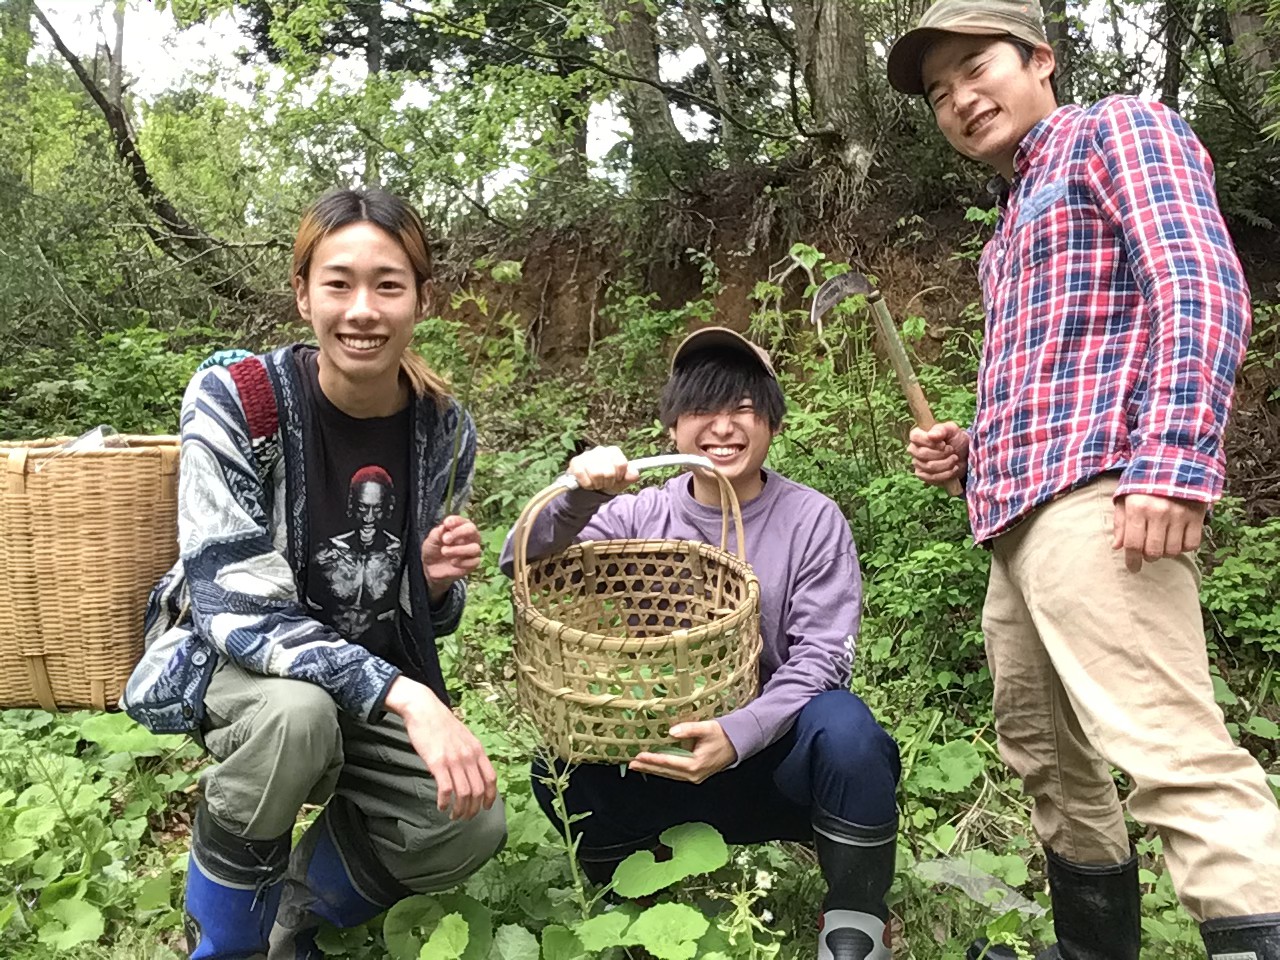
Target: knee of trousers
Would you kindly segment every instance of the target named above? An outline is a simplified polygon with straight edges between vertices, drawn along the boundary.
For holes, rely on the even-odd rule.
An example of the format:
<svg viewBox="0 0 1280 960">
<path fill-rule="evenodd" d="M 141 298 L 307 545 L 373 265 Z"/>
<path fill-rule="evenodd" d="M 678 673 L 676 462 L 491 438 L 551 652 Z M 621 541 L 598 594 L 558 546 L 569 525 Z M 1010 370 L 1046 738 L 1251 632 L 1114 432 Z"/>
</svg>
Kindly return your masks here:
<svg viewBox="0 0 1280 960">
<path fill-rule="evenodd" d="M 503 849 L 508 838 L 503 801 L 499 799 L 490 810 L 482 810 L 471 820 L 453 822 L 453 836 L 441 844 L 439 834 L 435 834 L 435 843 L 421 852 L 431 854 L 423 860 L 431 862 L 431 873 L 397 878 L 404 886 L 417 893 L 437 892 L 458 884 L 474 873 Z"/>
<path fill-rule="evenodd" d="M 287 695 L 273 697 L 264 701 L 250 723 L 250 733 L 239 749 L 261 749 L 266 756 L 278 757 L 277 770 L 282 767 L 290 770 L 290 778 L 299 781 L 306 779 L 317 780 L 340 758 L 341 737 L 336 703 L 328 693 L 318 686 L 304 681 L 291 684 Z"/>
<path fill-rule="evenodd" d="M 802 711 L 796 725 L 797 742 L 812 739 L 814 762 L 829 773 L 842 774 L 865 781 L 869 773 L 884 773 L 889 781 L 896 785 L 900 775 L 900 758 L 897 744 L 875 719 L 870 710 L 856 695 L 846 690 L 824 692 L 811 700 Z"/>
</svg>

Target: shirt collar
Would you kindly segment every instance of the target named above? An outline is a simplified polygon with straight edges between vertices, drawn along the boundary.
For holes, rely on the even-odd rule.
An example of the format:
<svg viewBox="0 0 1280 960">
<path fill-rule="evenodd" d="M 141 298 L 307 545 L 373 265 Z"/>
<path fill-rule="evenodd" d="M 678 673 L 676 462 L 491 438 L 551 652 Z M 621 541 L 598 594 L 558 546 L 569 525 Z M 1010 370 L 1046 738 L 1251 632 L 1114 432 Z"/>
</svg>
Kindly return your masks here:
<svg viewBox="0 0 1280 960">
<path fill-rule="evenodd" d="M 1072 116 L 1083 109 L 1078 105 L 1068 104 L 1059 107 L 1032 127 L 1019 144 L 1014 157 L 1014 183 L 1021 181 L 1040 154 L 1043 153 L 1059 130 L 1069 121 Z M 1002 175 L 997 174 L 987 183 L 987 192 L 1002 200 L 1006 197 L 1011 186 Z"/>
</svg>

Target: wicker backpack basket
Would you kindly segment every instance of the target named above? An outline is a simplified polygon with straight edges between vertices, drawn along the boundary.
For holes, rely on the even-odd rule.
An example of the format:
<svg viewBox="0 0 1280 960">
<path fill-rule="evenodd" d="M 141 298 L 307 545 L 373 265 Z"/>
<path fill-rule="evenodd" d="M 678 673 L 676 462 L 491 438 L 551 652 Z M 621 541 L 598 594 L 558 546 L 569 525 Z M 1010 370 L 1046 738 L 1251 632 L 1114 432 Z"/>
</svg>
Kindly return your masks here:
<svg viewBox="0 0 1280 960">
<path fill-rule="evenodd" d="M 142 619 L 149 590 L 177 558 L 176 512 L 179 442 L 177 437 L 124 436 L 111 439 L 128 445 L 96 450 L 61 451 L 66 438 L 0 443 L 0 635 L 0 708 L 40 706 L 48 709 L 89 707 L 103 709 L 114 706 L 142 650 Z"/>
<path fill-rule="evenodd" d="M 514 527 L 513 596 L 518 700 L 550 748 L 568 762 L 622 763 L 644 750 L 675 747 L 668 728 L 679 721 L 714 719 L 753 700 L 758 690 L 759 626 L 759 584 L 745 558 L 742 518 L 737 498 L 726 478 L 717 471 L 723 515 L 721 546 L 682 540 L 620 540 L 577 543 L 558 554 L 528 561 L 528 542 L 536 517 L 553 499 L 577 485 L 565 476 L 533 497 Z M 632 466 L 641 470 L 656 466 L 695 465 L 715 469 L 702 457 L 673 456 L 634 461 Z M 736 556 L 727 550 L 731 517 L 736 533 Z"/>
</svg>

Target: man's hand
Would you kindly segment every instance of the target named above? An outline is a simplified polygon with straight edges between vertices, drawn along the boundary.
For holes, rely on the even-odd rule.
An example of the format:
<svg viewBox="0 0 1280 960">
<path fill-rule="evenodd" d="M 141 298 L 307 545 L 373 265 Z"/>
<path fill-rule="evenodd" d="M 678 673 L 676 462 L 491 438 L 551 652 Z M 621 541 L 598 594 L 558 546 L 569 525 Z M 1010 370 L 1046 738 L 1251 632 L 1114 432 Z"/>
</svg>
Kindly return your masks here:
<svg viewBox="0 0 1280 960">
<path fill-rule="evenodd" d="M 941 486 L 952 480 L 962 478 L 967 470 L 969 446 L 969 435 L 954 422 L 938 423 L 928 431 L 913 427 L 909 435 L 908 451 L 912 458 L 914 471 L 917 477 L 930 485 Z"/>
<path fill-rule="evenodd" d="M 596 447 L 573 458 L 568 465 L 567 471 L 577 482 L 581 489 L 594 490 L 609 494 L 617 494 L 639 479 L 638 473 L 629 467 L 627 458 L 617 446 L 605 447 Z"/>
<path fill-rule="evenodd" d="M 422 565 L 427 579 L 432 603 L 439 603 L 454 582 L 465 577 L 479 565 L 483 550 L 479 531 L 472 521 L 455 515 L 447 517 L 429 533 L 423 542 L 421 550 Z"/>
<path fill-rule="evenodd" d="M 687 742 L 692 752 L 690 756 L 645 752 L 636 756 L 629 765 L 630 770 L 698 784 L 737 761 L 736 750 L 719 723 L 712 721 L 678 723 L 669 730 L 673 737 Z"/>
<path fill-rule="evenodd" d="M 497 798 L 496 773 L 481 743 L 462 722 L 458 720 L 429 688 L 402 675 L 393 681 L 385 700 L 384 707 L 402 718 L 412 746 L 436 781 L 438 810 L 450 812 L 450 819 L 472 819 L 482 808 L 490 809 Z"/>
<path fill-rule="evenodd" d="M 1114 499 L 1113 549 L 1125 551 L 1126 566 L 1132 573 L 1140 572 L 1144 559 L 1149 562 L 1195 550 L 1200 546 L 1207 507 L 1206 503 L 1142 494 L 1130 494 Z"/>
</svg>

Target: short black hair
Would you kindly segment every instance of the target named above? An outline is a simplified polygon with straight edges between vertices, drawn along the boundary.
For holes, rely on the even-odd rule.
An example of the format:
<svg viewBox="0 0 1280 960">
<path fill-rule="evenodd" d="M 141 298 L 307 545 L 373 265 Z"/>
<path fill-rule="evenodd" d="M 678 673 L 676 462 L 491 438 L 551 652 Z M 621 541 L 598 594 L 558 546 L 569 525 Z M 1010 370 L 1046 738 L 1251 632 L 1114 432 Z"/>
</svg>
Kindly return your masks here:
<svg viewBox="0 0 1280 960">
<path fill-rule="evenodd" d="M 736 409 L 745 397 L 750 399 L 758 415 L 765 419 L 774 432 L 781 427 L 785 414 L 785 399 L 779 383 L 757 360 L 742 353 L 726 350 L 722 347 L 714 347 L 693 352 L 681 360 L 666 383 L 660 400 L 659 419 L 666 429 L 674 427 L 680 416 L 689 413 L 705 413 Z"/>
</svg>

